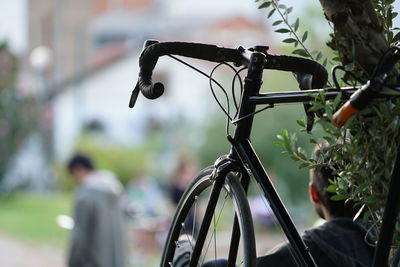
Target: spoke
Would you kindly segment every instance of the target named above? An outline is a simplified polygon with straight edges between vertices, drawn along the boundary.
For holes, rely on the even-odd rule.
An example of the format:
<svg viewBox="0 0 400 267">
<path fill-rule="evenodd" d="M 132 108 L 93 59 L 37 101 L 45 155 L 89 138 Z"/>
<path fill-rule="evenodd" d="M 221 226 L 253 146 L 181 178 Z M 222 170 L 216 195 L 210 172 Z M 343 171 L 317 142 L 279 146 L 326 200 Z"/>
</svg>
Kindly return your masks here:
<svg viewBox="0 0 400 267">
<path fill-rule="evenodd" d="M 195 203 L 194 210 L 193 219 L 192 234 L 193 238 L 195 235 L 194 235 L 195 233 L 196 217 L 197 212 L 198 196 L 197 194 L 195 197 Z"/>
<path fill-rule="evenodd" d="M 194 245 L 192 244 L 192 240 L 190 239 L 192 239 L 189 234 L 188 234 L 186 230 L 185 224 L 183 221 L 182 224 L 181 223 L 183 231 L 186 236 L 188 241 L 189 241 L 189 243 L 192 248 L 192 250 L 194 249 Z"/>
<path fill-rule="evenodd" d="M 216 233 L 216 229 L 215 225 L 218 224 L 219 221 L 222 213 L 222 211 L 226 203 L 227 197 L 228 197 L 228 193 L 227 192 L 224 198 L 224 201 L 221 208 L 219 213 L 218 215 L 217 222 L 215 223 L 213 231 L 212 236 L 211 236 L 209 241 L 205 252 L 203 257 L 203 261 L 201 262 L 204 262 L 208 251 L 214 236 L 215 231 Z M 214 214 L 214 218 L 215 220 L 215 216 Z"/>
</svg>

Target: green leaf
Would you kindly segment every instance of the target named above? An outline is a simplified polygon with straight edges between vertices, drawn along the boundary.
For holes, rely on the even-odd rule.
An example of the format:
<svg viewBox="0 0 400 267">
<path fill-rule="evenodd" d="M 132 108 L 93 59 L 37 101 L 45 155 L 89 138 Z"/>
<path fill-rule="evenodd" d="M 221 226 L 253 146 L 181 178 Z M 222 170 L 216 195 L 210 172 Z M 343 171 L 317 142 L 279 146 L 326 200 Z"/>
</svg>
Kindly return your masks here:
<svg viewBox="0 0 400 267">
<path fill-rule="evenodd" d="M 347 198 L 347 196 L 343 195 L 334 195 L 329 199 L 338 201 L 340 200 L 343 200 Z"/>
<path fill-rule="evenodd" d="M 325 68 L 327 64 L 327 59 L 326 57 L 322 64 Z"/>
<path fill-rule="evenodd" d="M 301 127 L 305 127 L 306 125 L 304 120 L 297 120 L 297 122 L 296 120 L 297 124 L 301 126 Z"/>
<path fill-rule="evenodd" d="M 295 156 L 291 156 L 291 159 L 296 162 L 300 160 L 296 157 Z"/>
<path fill-rule="evenodd" d="M 322 57 L 322 52 L 319 52 L 316 57 L 316 59 L 317 61 L 321 59 Z"/>
<path fill-rule="evenodd" d="M 293 8 L 294 7 L 290 7 L 286 9 L 286 13 L 288 14 L 292 12 Z"/>
<path fill-rule="evenodd" d="M 275 26 L 280 24 L 284 21 L 280 20 L 275 21 L 272 25 Z"/>
<path fill-rule="evenodd" d="M 273 144 L 279 147 L 284 147 L 284 143 L 279 141 L 275 141 L 274 143 L 273 141 Z"/>
<path fill-rule="evenodd" d="M 309 57 L 308 53 L 303 49 L 297 49 L 293 51 L 292 54 L 299 55 L 305 57 Z"/>
<path fill-rule="evenodd" d="M 285 39 L 281 42 L 288 43 L 293 43 L 297 42 L 297 40 L 293 38 L 289 38 Z"/>
<path fill-rule="evenodd" d="M 305 42 L 307 38 L 308 34 L 308 30 L 307 32 L 306 30 L 302 37 L 302 42 Z"/>
<path fill-rule="evenodd" d="M 354 63 L 353 62 L 346 65 L 345 66 L 345 70 L 350 72 L 354 70 Z"/>
<path fill-rule="evenodd" d="M 275 30 L 275 32 L 282 33 L 287 33 L 291 31 L 289 30 L 284 28 L 280 28 L 282 29 Z"/>
<path fill-rule="evenodd" d="M 399 32 L 393 37 L 392 41 L 393 43 L 399 41 L 400 39 L 400 32 Z"/>
<path fill-rule="evenodd" d="M 267 18 L 269 18 L 273 15 L 276 10 L 277 9 L 273 9 L 268 13 Z"/>
<path fill-rule="evenodd" d="M 334 108 L 337 108 L 340 102 L 341 102 L 341 98 L 342 94 L 341 91 L 335 98 L 332 102 Z"/>
<path fill-rule="evenodd" d="M 272 3 L 273 2 L 265 2 L 259 6 L 258 9 L 268 8 Z"/>
<path fill-rule="evenodd" d="M 300 164 L 299 166 L 300 170 L 302 168 L 309 167 L 309 163 L 308 162 L 304 162 Z"/>
<path fill-rule="evenodd" d="M 289 139 L 288 138 L 289 135 L 287 130 L 285 129 L 284 128 L 281 132 L 281 136 L 285 139 Z"/>
<path fill-rule="evenodd" d="M 299 19 L 298 17 L 293 25 L 294 31 L 297 31 L 299 26 Z"/>
<path fill-rule="evenodd" d="M 363 183 L 365 184 L 360 184 L 362 185 L 358 186 L 354 192 L 355 195 L 359 194 L 365 190 L 368 186 L 368 185 L 367 183 Z"/>
<path fill-rule="evenodd" d="M 281 9 L 286 9 L 286 5 L 282 4 L 281 4 L 277 6 Z"/>
<path fill-rule="evenodd" d="M 336 191 L 337 186 L 334 184 L 329 185 L 327 188 L 326 186 L 326 191 L 331 193 L 335 193 Z"/>
</svg>

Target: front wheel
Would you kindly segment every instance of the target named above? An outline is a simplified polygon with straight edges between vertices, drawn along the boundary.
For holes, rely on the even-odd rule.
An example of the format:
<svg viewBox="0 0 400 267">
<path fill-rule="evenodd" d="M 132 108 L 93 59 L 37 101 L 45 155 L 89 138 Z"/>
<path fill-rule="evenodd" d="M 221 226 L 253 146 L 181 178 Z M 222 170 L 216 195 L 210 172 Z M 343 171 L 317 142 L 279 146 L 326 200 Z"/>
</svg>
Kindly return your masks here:
<svg viewBox="0 0 400 267">
<path fill-rule="evenodd" d="M 205 216 L 205 211 L 208 205 L 212 205 L 216 203 L 210 203 L 210 195 L 216 180 L 212 176 L 213 168 L 209 167 L 202 171 L 192 182 L 183 195 L 177 207 L 175 215 L 170 228 L 164 249 L 161 266 L 190 266 L 200 266 L 210 264 L 222 263 L 229 266 L 241 266 L 250 267 L 255 266 L 256 254 L 254 232 L 252 218 L 246 195 L 240 183 L 238 174 L 231 172 L 226 176 L 223 186 L 218 195 L 217 202 L 211 216 Z M 207 220 L 209 225 L 201 251 L 200 256 L 193 260 L 192 255 L 193 250 L 199 237 L 199 230 L 202 223 Z"/>
</svg>

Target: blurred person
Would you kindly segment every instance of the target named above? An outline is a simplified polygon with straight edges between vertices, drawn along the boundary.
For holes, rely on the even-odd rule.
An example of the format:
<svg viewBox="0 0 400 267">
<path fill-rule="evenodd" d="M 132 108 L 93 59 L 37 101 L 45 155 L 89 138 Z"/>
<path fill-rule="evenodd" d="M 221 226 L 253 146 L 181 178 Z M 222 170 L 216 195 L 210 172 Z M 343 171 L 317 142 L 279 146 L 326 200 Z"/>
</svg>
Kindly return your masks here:
<svg viewBox="0 0 400 267">
<path fill-rule="evenodd" d="M 132 232 L 132 241 L 129 241 L 130 251 L 130 263 L 136 265 L 147 263 L 158 253 L 161 246 L 160 234 L 164 232 L 168 229 L 167 211 L 165 197 L 158 183 L 154 178 L 140 174 L 133 177 L 128 183 L 126 187 L 126 191 L 128 206 L 127 215 L 129 215 L 130 229 Z"/>
<path fill-rule="evenodd" d="M 165 212 L 165 202 L 164 195 L 160 187 L 155 178 L 139 174 L 134 177 L 127 183 L 126 190 L 127 197 L 129 198 L 134 214 L 141 214 L 147 217 L 157 217 Z"/>
<path fill-rule="evenodd" d="M 175 205 L 177 205 L 184 192 L 186 188 L 194 178 L 198 170 L 197 163 L 193 158 L 186 156 L 181 155 L 178 160 L 178 163 L 174 172 L 172 176 L 170 190 L 170 195 L 172 200 Z"/>
<path fill-rule="evenodd" d="M 170 188 L 170 196 L 173 203 L 176 206 L 179 202 L 187 187 L 195 177 L 198 170 L 197 163 L 192 157 L 181 155 L 178 160 L 178 163 L 174 172 L 172 176 Z M 193 211 L 190 212 L 186 219 L 185 224 L 187 227 L 192 228 L 196 214 L 193 214 Z M 198 229 L 196 224 L 196 227 L 195 231 L 199 230 Z"/>
<path fill-rule="evenodd" d="M 75 193 L 74 224 L 70 239 L 70 245 L 68 259 L 68 267 L 125 267 L 125 243 L 124 239 L 121 203 L 122 185 L 112 172 L 103 170 L 100 171 L 96 170 L 91 159 L 87 156 L 82 154 L 77 154 L 70 159 L 67 167 L 75 182 L 78 186 Z"/>
<path fill-rule="evenodd" d="M 329 179 L 335 180 L 336 175 L 330 167 L 324 164 L 324 167 L 312 169 L 310 171 L 309 193 L 310 199 L 318 215 L 325 221 L 322 225 L 306 230 L 302 237 L 303 241 L 309 249 L 315 261 L 317 266 L 340 267 L 371 266 L 373 257 L 374 249 L 371 245 L 373 242 L 365 224 L 361 219 L 353 220 L 359 209 L 355 208 L 353 201 L 339 200 L 332 200 L 330 196 L 334 195 L 326 190 L 330 183 Z M 292 256 L 291 247 L 287 242 L 270 251 L 266 256 L 257 257 L 257 266 L 297 266 Z M 174 259 L 174 267 L 187 266 L 190 260 L 191 247 L 189 242 L 184 241 L 176 252 Z M 326 143 L 318 144 L 314 152 L 314 157 L 320 161 L 328 163 L 327 153 L 330 148 Z M 227 262 L 224 258 L 219 260 L 205 263 L 202 267 L 217 266 L 226 266 Z"/>
</svg>

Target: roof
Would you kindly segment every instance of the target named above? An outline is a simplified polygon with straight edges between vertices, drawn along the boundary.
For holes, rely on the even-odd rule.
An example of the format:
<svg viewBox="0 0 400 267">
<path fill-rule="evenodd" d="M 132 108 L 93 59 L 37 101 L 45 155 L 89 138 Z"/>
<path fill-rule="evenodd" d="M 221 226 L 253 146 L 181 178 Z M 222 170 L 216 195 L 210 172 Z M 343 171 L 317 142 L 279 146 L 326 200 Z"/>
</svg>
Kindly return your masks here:
<svg viewBox="0 0 400 267">
<path fill-rule="evenodd" d="M 218 30 L 222 30 L 226 29 L 231 30 L 264 30 L 265 28 L 263 24 L 261 23 L 252 21 L 242 16 L 233 16 L 235 17 L 230 17 L 226 19 L 222 20 L 219 21 L 211 25 L 211 28 Z"/>
</svg>

